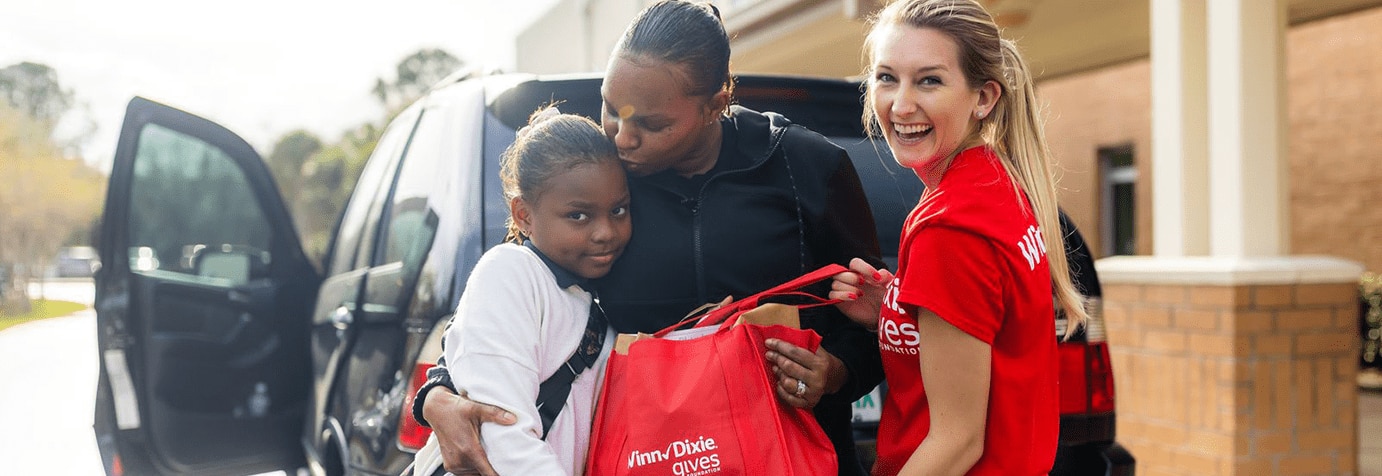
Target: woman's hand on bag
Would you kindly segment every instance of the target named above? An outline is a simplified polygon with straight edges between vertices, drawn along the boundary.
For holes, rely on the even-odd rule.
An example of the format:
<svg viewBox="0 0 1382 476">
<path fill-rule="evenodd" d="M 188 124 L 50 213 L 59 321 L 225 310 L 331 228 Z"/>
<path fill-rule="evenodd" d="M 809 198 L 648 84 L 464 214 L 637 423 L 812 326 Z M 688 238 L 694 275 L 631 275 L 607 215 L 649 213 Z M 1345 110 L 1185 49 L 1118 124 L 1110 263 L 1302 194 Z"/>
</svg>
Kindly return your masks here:
<svg viewBox="0 0 1382 476">
<path fill-rule="evenodd" d="M 766 357 L 772 367 L 776 380 L 774 387 L 779 398 L 790 405 L 802 408 L 812 408 L 818 403 L 824 394 L 838 391 L 847 378 L 845 367 L 841 361 L 822 347 L 813 352 L 778 339 L 767 339 L 765 343 L 768 349 Z"/>
<path fill-rule="evenodd" d="M 458 395 L 443 387 L 436 387 L 428 393 L 423 404 L 423 417 L 430 423 L 437 438 L 446 471 L 456 475 L 471 475 L 498 476 L 488 460 L 482 444 L 479 431 L 481 423 L 487 422 L 511 425 L 517 421 L 515 416 L 499 408 L 469 400 L 464 393 Z"/>
<path fill-rule="evenodd" d="M 887 286 L 893 279 L 892 273 L 885 269 L 878 269 L 858 257 L 851 261 L 848 272 L 835 274 L 829 298 L 844 301 L 835 305 L 838 309 L 852 320 L 872 330 L 877 328 L 880 312 Z"/>
</svg>

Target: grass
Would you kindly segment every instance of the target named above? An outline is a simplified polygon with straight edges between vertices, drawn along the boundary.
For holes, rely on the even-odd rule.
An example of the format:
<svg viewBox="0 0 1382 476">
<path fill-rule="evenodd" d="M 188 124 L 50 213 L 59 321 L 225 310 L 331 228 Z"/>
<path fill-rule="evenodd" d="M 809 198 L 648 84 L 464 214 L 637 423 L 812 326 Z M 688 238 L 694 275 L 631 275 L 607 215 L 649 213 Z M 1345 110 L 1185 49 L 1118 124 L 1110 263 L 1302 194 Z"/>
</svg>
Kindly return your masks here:
<svg viewBox="0 0 1382 476">
<path fill-rule="evenodd" d="M 86 308 L 87 306 L 80 303 L 64 301 L 36 299 L 32 301 L 32 308 L 30 312 L 22 314 L 10 314 L 0 311 L 0 331 L 19 324 L 48 318 L 68 315 Z"/>
</svg>

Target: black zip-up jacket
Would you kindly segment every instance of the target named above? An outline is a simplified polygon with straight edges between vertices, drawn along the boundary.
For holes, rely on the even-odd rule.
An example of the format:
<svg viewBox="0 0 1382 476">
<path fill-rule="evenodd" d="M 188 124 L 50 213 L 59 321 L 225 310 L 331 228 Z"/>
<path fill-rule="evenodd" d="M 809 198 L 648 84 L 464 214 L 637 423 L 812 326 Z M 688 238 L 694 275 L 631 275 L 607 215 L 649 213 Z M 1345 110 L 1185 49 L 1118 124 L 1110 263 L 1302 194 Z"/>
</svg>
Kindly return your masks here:
<svg viewBox="0 0 1382 476">
<path fill-rule="evenodd" d="M 822 136 L 773 113 L 761 113 L 735 106 L 725 125 L 726 137 L 740 156 L 715 167 L 700 183 L 698 193 L 685 194 L 686 187 L 668 185 L 676 180 L 671 171 L 647 177 L 629 177 L 633 237 L 609 274 L 596 283 L 601 303 L 611 326 L 619 333 L 655 332 L 675 323 L 697 307 L 730 296 L 742 298 L 781 284 L 829 263 L 846 264 L 856 256 L 882 267 L 875 223 L 859 179 L 846 152 Z M 832 305 L 802 311 L 802 326 L 822 335 L 822 346 L 844 363 L 850 377 L 838 393 L 825 395 L 813 411 L 837 451 L 840 476 L 864 475 L 853 440 L 851 404 L 882 382 L 883 374 L 876 335 L 853 323 Z M 422 397 L 434 384 L 454 389 L 443 361 L 428 371 L 429 382 L 419 392 L 413 409 L 416 419 L 426 425 L 421 417 Z M 817 286 L 812 290 L 823 297 L 829 282 Z"/>
<path fill-rule="evenodd" d="M 624 333 L 655 332 L 676 322 L 695 308 L 731 295 L 740 299 L 790 280 L 829 263 L 846 264 L 854 257 L 862 257 L 876 266 L 882 266 L 875 224 L 860 181 L 846 152 L 817 133 L 791 123 L 781 115 L 734 107 L 726 128 L 726 139 L 740 156 L 714 168 L 701 180 L 698 193 L 687 194 L 688 187 L 671 186 L 673 171 L 629 180 L 633 235 L 621 257 L 599 284 L 601 303 L 614 330 Z M 851 403 L 873 389 L 883 377 L 876 335 L 853 323 L 832 305 L 802 312 L 802 325 L 821 334 L 823 347 L 846 365 L 850 378 L 838 394 L 826 395 L 815 408 L 815 415 L 837 450 L 843 475 L 862 474 L 853 442 Z M 828 281 L 813 289 L 822 295 L 828 291 Z"/>
</svg>

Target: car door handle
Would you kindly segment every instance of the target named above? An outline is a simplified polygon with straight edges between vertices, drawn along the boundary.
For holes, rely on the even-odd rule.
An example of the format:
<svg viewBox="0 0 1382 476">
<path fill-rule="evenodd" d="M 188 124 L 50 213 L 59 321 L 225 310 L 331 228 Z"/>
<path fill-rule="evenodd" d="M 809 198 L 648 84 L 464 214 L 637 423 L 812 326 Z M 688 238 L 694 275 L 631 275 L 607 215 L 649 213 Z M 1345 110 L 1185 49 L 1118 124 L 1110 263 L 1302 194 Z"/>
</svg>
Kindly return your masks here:
<svg viewBox="0 0 1382 476">
<path fill-rule="evenodd" d="M 230 290 L 227 294 L 227 301 L 238 304 L 248 304 L 252 302 L 250 294 L 246 292 L 238 290 Z"/>
<path fill-rule="evenodd" d="M 353 321 L 353 314 L 346 306 L 340 306 L 333 311 L 330 317 L 333 326 L 340 330 L 345 330 Z"/>
</svg>

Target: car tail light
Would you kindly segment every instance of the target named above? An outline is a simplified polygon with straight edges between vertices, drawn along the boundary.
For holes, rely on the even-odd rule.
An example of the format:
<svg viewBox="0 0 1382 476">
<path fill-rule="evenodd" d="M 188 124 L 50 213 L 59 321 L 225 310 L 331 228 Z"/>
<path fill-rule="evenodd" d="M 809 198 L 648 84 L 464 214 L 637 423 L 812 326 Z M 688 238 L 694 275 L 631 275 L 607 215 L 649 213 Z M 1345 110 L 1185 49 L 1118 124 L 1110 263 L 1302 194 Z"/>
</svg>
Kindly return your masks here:
<svg viewBox="0 0 1382 476">
<path fill-rule="evenodd" d="M 401 448 L 415 452 L 425 444 L 432 431 L 430 428 L 423 426 L 413 418 L 412 409 L 416 393 L 426 381 L 428 370 L 434 367 L 442 353 L 442 338 L 445 332 L 446 324 L 451 320 L 449 316 L 440 319 L 427 339 L 420 352 L 413 370 L 400 414 L 400 420 L 397 440 Z"/>
<path fill-rule="evenodd" d="M 400 417 L 398 440 L 399 445 L 406 449 L 416 451 L 424 445 L 431 433 L 431 429 L 420 424 L 413 418 L 412 408 L 417 391 L 427 379 L 427 370 L 435 366 L 435 364 L 418 362 L 415 366 L 409 387 L 408 393 L 405 397 Z"/>
<path fill-rule="evenodd" d="M 1059 343 L 1058 350 L 1060 365 L 1060 405 L 1062 414 L 1079 414 L 1108 413 L 1114 411 L 1114 390 L 1112 369 L 1107 346 L 1100 298 L 1094 297 L 1087 300 L 1086 307 L 1089 317 L 1085 326 L 1070 339 Z M 1057 322 L 1057 336 L 1064 336 L 1065 320 L 1061 315 Z"/>
</svg>

